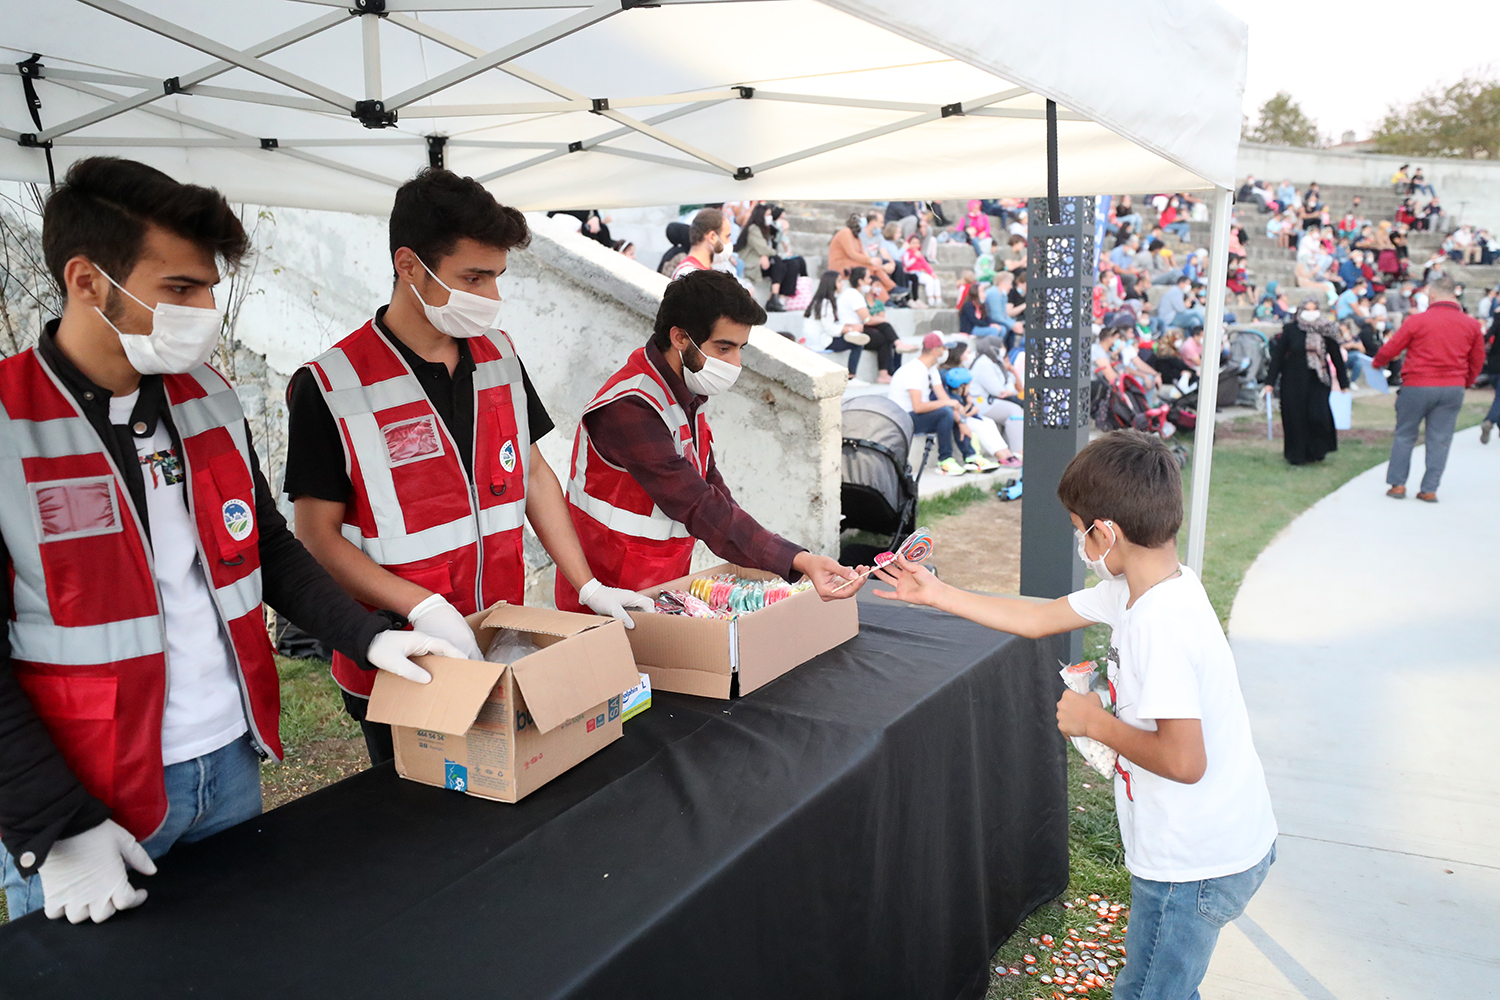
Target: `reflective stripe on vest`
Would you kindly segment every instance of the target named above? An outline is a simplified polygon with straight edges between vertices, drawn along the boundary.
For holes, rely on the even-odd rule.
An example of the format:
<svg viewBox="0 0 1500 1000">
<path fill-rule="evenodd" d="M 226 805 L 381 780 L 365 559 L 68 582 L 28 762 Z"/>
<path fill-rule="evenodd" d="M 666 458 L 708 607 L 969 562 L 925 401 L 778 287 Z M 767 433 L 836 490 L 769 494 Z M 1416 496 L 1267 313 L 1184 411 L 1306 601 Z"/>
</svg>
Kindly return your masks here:
<svg viewBox="0 0 1500 1000">
<path fill-rule="evenodd" d="M 586 424 L 580 420 L 571 473 L 567 491 L 568 500 L 589 516 L 611 530 L 625 535 L 659 541 L 689 537 L 687 526 L 669 516 L 654 504 L 649 515 L 615 506 L 587 491 L 589 463 L 595 459 L 622 476 L 628 474 L 607 462 L 592 450 Z M 602 388 L 585 410 L 585 414 L 626 397 L 635 396 L 647 400 L 667 425 L 679 457 L 686 454 L 686 435 L 691 435 L 691 427 L 685 412 L 656 378 L 647 374 L 636 374 Z M 699 475 L 706 475 L 708 454 L 706 450 L 700 455 L 695 455 Z"/>
</svg>

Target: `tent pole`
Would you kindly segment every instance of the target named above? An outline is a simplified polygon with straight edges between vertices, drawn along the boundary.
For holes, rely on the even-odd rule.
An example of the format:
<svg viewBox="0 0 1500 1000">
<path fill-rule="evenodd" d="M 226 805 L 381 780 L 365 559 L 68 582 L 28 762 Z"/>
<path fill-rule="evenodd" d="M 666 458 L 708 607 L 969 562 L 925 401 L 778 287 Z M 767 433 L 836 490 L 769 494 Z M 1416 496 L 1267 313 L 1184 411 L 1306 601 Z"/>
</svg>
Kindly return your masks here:
<svg viewBox="0 0 1500 1000">
<path fill-rule="evenodd" d="M 1189 515 L 1186 564 L 1198 575 L 1202 574 L 1218 386 L 1217 370 L 1223 341 L 1223 321 L 1226 289 L 1229 227 L 1233 197 L 1228 189 L 1215 187 L 1214 196 L 1210 252 L 1209 283 L 1199 387 L 1198 419 L 1195 430 L 1192 464 L 1191 509 Z"/>
<path fill-rule="evenodd" d="M 361 22 L 363 66 L 364 95 L 367 100 L 380 100 L 382 81 L 379 29 L 380 16 L 374 14 L 362 14 L 360 18 Z"/>
</svg>

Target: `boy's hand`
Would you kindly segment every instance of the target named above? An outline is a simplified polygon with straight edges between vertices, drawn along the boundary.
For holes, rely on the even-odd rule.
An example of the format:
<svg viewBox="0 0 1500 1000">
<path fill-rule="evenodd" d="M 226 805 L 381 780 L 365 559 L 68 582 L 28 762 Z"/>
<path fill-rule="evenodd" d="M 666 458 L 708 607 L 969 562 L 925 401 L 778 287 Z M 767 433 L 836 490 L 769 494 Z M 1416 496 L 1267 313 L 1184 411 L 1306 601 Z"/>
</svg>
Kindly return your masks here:
<svg viewBox="0 0 1500 1000">
<path fill-rule="evenodd" d="M 872 591 L 879 597 L 904 601 L 908 603 L 932 606 L 943 585 L 928 568 L 899 557 L 886 566 L 875 570 L 873 576 L 895 587 L 895 591 L 879 590 Z"/>
<path fill-rule="evenodd" d="M 1087 730 L 1090 719 L 1104 711 L 1100 698 L 1096 693 L 1080 694 L 1067 688 L 1063 693 L 1057 705 L 1057 715 L 1058 727 L 1062 734 L 1069 737 L 1079 737 L 1088 736 Z"/>
</svg>

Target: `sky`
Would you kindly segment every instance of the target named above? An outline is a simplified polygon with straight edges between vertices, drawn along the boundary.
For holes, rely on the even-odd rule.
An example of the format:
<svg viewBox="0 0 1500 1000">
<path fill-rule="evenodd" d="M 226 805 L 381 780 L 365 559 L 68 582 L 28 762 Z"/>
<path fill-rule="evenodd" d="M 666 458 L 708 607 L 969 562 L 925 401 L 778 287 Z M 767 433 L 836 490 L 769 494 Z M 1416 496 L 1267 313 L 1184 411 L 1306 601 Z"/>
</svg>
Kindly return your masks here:
<svg viewBox="0 0 1500 1000">
<path fill-rule="evenodd" d="M 1410 4 L 1404 0 L 1220 0 L 1221 5 L 1249 25 L 1249 57 L 1244 109 L 1253 124 L 1258 107 L 1279 90 L 1287 90 L 1324 133 L 1339 142 L 1344 131 L 1353 130 L 1361 140 L 1379 123 L 1391 103 L 1407 103 L 1435 84 L 1453 84 L 1467 72 L 1488 70 L 1487 76 L 1500 78 L 1500 3 L 1495 0 L 1441 0 L 1435 3 Z"/>
</svg>

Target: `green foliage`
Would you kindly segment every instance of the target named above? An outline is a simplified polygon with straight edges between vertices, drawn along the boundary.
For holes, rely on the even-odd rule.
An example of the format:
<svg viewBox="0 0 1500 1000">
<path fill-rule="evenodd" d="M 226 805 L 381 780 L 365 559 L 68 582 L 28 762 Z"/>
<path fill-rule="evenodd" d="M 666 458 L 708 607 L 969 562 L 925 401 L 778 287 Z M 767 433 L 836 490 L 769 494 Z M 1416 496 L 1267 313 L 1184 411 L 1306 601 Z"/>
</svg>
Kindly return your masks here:
<svg viewBox="0 0 1500 1000">
<path fill-rule="evenodd" d="M 1391 106 L 1382 122 L 1372 136 L 1380 152 L 1402 155 L 1423 155 L 1477 158 L 1500 158 L 1500 80 L 1467 76 L 1451 86 L 1432 88 L 1406 106 Z"/>
<path fill-rule="evenodd" d="M 1259 107 L 1256 124 L 1250 128 L 1246 122 L 1242 127 L 1242 137 L 1248 141 L 1274 145 L 1317 148 L 1328 144 L 1319 133 L 1316 122 L 1306 114 L 1288 92 L 1280 91 Z"/>
</svg>

